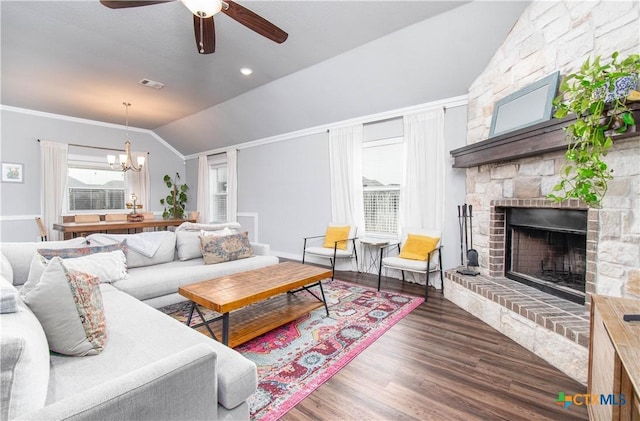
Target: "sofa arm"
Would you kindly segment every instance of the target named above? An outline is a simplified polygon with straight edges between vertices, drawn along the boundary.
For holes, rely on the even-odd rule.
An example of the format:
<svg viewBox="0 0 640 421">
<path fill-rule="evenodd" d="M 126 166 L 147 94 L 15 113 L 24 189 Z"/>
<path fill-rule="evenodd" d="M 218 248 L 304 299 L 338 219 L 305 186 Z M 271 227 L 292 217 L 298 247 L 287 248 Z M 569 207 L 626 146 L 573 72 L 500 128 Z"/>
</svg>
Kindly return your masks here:
<svg viewBox="0 0 640 421">
<path fill-rule="evenodd" d="M 209 420 L 217 418 L 217 355 L 211 347 L 205 344 L 199 344 L 190 348 L 92 388 L 82 393 L 66 398 L 20 418 L 24 420 L 164 420 L 190 419 Z"/>
<path fill-rule="evenodd" d="M 266 256 L 270 255 L 270 247 L 268 244 L 258 243 L 250 243 L 252 247 L 255 254 L 258 255 L 262 255 Z"/>
</svg>

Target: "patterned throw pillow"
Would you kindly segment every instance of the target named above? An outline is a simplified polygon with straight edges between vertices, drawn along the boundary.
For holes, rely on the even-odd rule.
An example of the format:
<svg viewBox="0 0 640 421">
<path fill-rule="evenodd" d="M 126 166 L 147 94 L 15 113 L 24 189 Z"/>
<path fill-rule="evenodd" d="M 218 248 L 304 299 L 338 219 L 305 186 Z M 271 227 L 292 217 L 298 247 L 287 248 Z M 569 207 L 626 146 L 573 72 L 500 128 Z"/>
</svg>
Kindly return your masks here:
<svg viewBox="0 0 640 421">
<path fill-rule="evenodd" d="M 42 326 L 51 350 L 57 353 L 74 356 L 96 355 L 103 350 L 107 339 L 107 329 L 98 277 L 71 269 L 66 268 L 61 258 L 55 256 L 47 266 L 41 278 L 37 288 L 30 290 L 24 297 L 24 301 L 37 317 Z"/>
<path fill-rule="evenodd" d="M 212 264 L 241 259 L 250 257 L 254 255 L 252 247 L 249 241 L 247 232 L 223 236 L 200 236 L 203 259 L 205 264 Z"/>
<path fill-rule="evenodd" d="M 95 246 L 88 246 L 72 248 L 50 249 L 42 248 L 38 249 L 38 253 L 47 259 L 50 259 L 56 256 L 60 257 L 64 259 L 69 258 L 75 258 L 89 255 L 91 254 L 121 250 L 126 254 L 127 251 L 126 240 L 119 243 Z"/>
</svg>

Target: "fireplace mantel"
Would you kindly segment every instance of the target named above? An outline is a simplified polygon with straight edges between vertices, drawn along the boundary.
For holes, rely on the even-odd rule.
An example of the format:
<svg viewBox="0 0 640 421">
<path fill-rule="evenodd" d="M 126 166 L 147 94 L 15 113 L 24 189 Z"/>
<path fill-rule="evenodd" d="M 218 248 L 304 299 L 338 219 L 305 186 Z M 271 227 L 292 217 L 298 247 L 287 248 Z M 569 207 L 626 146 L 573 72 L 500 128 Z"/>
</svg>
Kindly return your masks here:
<svg viewBox="0 0 640 421">
<path fill-rule="evenodd" d="M 576 119 L 572 116 L 564 119 L 554 119 L 485 140 L 450 151 L 454 159 L 453 168 L 467 168 L 487 164 L 512 160 L 565 149 L 567 145 L 565 138 L 564 128 Z M 637 136 L 640 131 L 640 123 L 623 134 L 614 135 L 615 140 L 619 141 Z M 632 109 L 636 122 L 640 121 L 640 103 L 631 103 L 628 107 Z"/>
</svg>

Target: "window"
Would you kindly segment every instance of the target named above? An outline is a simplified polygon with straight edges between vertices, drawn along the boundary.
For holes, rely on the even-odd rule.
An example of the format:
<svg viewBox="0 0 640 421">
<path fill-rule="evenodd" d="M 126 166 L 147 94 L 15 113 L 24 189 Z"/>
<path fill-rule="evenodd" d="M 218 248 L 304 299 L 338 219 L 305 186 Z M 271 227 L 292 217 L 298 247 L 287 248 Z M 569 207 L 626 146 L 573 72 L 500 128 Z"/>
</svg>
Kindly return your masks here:
<svg viewBox="0 0 640 421">
<path fill-rule="evenodd" d="M 112 170 L 108 165 L 89 161 L 70 160 L 68 164 L 67 189 L 68 197 L 67 208 L 68 212 L 83 211 L 123 210 L 125 206 L 125 173 L 118 170 Z"/>
<path fill-rule="evenodd" d="M 402 181 L 402 166 L 403 140 L 401 136 L 393 138 L 363 142 L 362 158 L 363 186 L 363 195 L 366 233 L 372 234 L 395 235 L 398 231 L 398 223 L 401 181 Z"/>
<path fill-rule="evenodd" d="M 227 222 L 227 168 L 226 155 L 217 155 L 209 158 L 209 190 L 210 192 L 209 221 L 216 222 Z"/>
</svg>

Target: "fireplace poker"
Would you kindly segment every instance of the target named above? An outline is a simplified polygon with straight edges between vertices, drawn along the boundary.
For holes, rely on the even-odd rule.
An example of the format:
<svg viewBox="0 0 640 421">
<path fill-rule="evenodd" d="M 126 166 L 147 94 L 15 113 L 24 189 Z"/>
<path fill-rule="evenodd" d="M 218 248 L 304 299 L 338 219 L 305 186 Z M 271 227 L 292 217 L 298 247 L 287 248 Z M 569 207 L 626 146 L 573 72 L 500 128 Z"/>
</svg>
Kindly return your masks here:
<svg viewBox="0 0 640 421">
<path fill-rule="evenodd" d="M 465 247 L 465 254 L 469 255 L 468 254 L 468 240 L 467 219 L 467 205 L 465 202 L 462 207 L 462 213 L 464 226 L 464 230 L 465 242 L 464 241 Z"/>
<path fill-rule="evenodd" d="M 470 247 L 467 252 L 467 267 L 479 267 L 478 258 L 478 252 L 473 247 L 473 234 L 472 211 L 472 205 L 469 205 L 468 208 L 469 223 L 470 233 Z"/>
<path fill-rule="evenodd" d="M 461 265 L 464 265 L 464 253 L 463 232 L 463 221 L 461 211 L 461 206 L 459 205 L 457 206 L 458 214 L 459 229 L 460 241 L 460 251 Z"/>
</svg>

